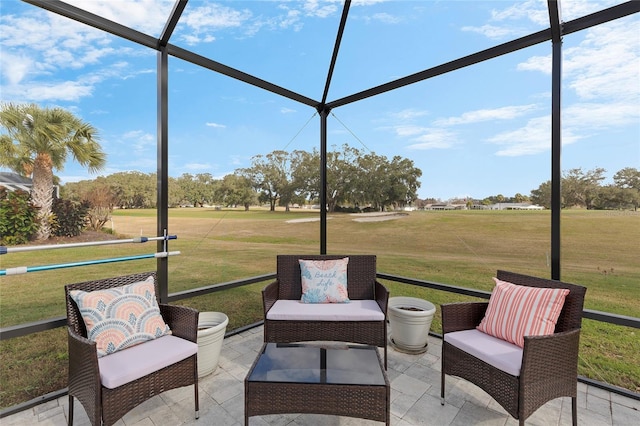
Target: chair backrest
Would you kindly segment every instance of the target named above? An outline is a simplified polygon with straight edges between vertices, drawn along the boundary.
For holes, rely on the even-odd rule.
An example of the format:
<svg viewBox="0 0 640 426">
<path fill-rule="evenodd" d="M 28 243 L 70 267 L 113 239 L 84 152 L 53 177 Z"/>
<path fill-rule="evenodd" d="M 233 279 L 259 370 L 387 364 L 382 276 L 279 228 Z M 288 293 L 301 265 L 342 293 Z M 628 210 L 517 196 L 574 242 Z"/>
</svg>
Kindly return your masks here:
<svg viewBox="0 0 640 426">
<path fill-rule="evenodd" d="M 86 328 L 78 307 L 69 294 L 71 290 L 80 290 L 88 292 L 118 287 L 143 281 L 150 276 L 154 276 L 154 283 L 156 298 L 159 304 L 158 294 L 159 296 L 158 282 L 155 271 L 152 272 L 140 273 L 116 277 L 83 282 L 65 285 L 65 290 L 67 317 L 67 323 L 69 327 L 73 329 L 75 333 L 85 337 L 87 336 Z"/>
<path fill-rule="evenodd" d="M 375 298 L 376 262 L 376 255 L 277 255 L 277 278 L 279 282 L 279 299 L 284 299 L 295 300 L 300 299 L 302 294 L 301 285 L 301 272 L 298 259 L 310 260 L 327 260 L 340 259 L 348 257 L 349 261 L 347 267 L 347 288 L 350 300 L 371 300 Z"/>
<path fill-rule="evenodd" d="M 555 288 L 562 288 L 571 290 L 566 297 L 563 308 L 556 324 L 555 332 L 561 332 L 581 328 L 581 324 L 583 313 L 584 300 L 586 291 L 586 287 L 555 280 L 541 278 L 499 270 L 497 272 L 497 278 L 514 284 L 534 287 Z"/>
</svg>

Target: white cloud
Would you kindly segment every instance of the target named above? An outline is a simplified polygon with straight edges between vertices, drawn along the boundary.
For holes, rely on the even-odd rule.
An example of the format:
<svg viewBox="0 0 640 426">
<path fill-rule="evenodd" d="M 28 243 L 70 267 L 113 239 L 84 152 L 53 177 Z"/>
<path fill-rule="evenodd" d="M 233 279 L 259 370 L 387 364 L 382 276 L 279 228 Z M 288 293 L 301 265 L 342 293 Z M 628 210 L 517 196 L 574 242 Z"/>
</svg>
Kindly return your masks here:
<svg viewBox="0 0 640 426">
<path fill-rule="evenodd" d="M 415 125 L 399 125 L 394 127 L 394 130 L 397 136 L 404 137 L 410 137 L 422 134 L 431 130 L 427 127 L 423 127 Z"/>
<path fill-rule="evenodd" d="M 505 9 L 492 11 L 492 20 L 500 22 L 500 21 L 527 20 L 539 26 L 549 26 L 549 18 L 548 11 L 545 0 L 528 0 L 523 2 L 519 1 Z"/>
<path fill-rule="evenodd" d="M 425 110 L 407 109 L 394 113 L 390 114 L 394 119 L 406 121 L 406 120 L 410 120 L 428 115 L 429 115 L 429 112 Z"/>
<path fill-rule="evenodd" d="M 497 156 L 506 156 L 511 157 L 536 154 L 550 150 L 551 146 L 551 116 L 543 116 L 530 119 L 525 125 L 515 130 L 503 132 L 489 139 L 487 141 L 504 147 L 495 152 Z M 563 129 L 562 142 L 564 145 L 576 142 L 579 138 L 573 134 L 571 129 Z"/>
<path fill-rule="evenodd" d="M 3 52 L 0 56 L 0 72 L 3 78 L 7 79 L 10 85 L 15 85 L 22 81 L 34 65 L 34 60 L 25 55 L 15 55 Z"/>
<path fill-rule="evenodd" d="M 516 69 L 520 71 L 538 71 L 548 75 L 550 75 L 552 70 L 552 55 L 547 55 L 545 56 L 535 56 L 531 57 L 524 62 L 518 64 Z"/>
<path fill-rule="evenodd" d="M 324 18 L 330 16 L 334 14 L 338 11 L 338 5 L 331 3 L 324 2 L 317 0 L 307 0 L 303 6 L 304 13 L 308 16 L 312 16 Z"/>
<path fill-rule="evenodd" d="M 226 125 L 220 124 L 218 123 L 208 122 L 207 121 L 206 126 L 216 128 L 226 128 Z"/>
<path fill-rule="evenodd" d="M 565 21 L 569 21 L 598 11 L 620 3 L 620 0 L 592 0 L 588 1 L 582 0 L 563 0 L 560 2 L 561 8 L 561 19 Z"/>
<path fill-rule="evenodd" d="M 2 55 L 0 55 L 0 66 L 3 79 L 0 89 L 4 99 L 19 102 L 35 102 L 78 101 L 93 94 L 96 85 L 108 78 L 118 78 L 125 79 L 150 70 L 132 70 L 129 64 L 121 62 L 109 64 L 108 58 L 146 54 L 130 48 L 115 48 L 111 46 L 112 36 L 87 26 L 54 14 L 32 9 L 19 15 L 10 14 L 0 15 L 0 43 L 2 43 Z M 82 70 L 93 65 L 101 65 L 93 72 L 79 73 L 73 81 L 64 74 L 67 69 Z"/>
<path fill-rule="evenodd" d="M 411 141 L 416 142 L 406 147 L 411 150 L 419 150 L 442 149 L 450 148 L 455 145 L 457 141 L 456 134 L 447 130 L 439 128 L 430 128 L 426 129 L 423 129 L 423 134 L 417 137 L 411 139 Z"/>
<path fill-rule="evenodd" d="M 184 165 L 184 168 L 188 170 L 198 171 L 201 170 L 209 170 L 213 167 L 210 164 L 206 163 L 189 163 Z"/>
<path fill-rule="evenodd" d="M 522 35 L 525 31 L 512 28 L 503 27 L 492 25 L 487 24 L 479 27 L 475 26 L 465 26 L 460 29 L 463 31 L 468 32 L 472 32 L 480 34 L 485 36 L 491 39 L 501 39 L 505 38 L 509 36 L 517 36 Z"/>
<path fill-rule="evenodd" d="M 181 24 L 185 24 L 197 31 L 213 30 L 218 29 L 234 27 L 239 27 L 251 17 L 252 13 L 248 10 L 239 10 L 213 3 L 204 6 L 200 6 L 192 8 L 188 8 L 186 12 L 181 19 Z"/>
<path fill-rule="evenodd" d="M 577 102 L 565 105 L 563 109 L 563 127 L 565 134 L 585 136 L 594 131 L 628 125 L 640 122 L 640 108 L 638 102 L 640 98 L 640 56 L 637 45 L 640 32 L 640 22 L 636 19 L 626 19 L 605 24 L 586 30 L 584 38 L 578 45 L 564 50 L 563 65 L 563 84 L 577 95 Z M 532 57 L 518 65 L 518 70 L 528 70 L 551 74 L 551 55 Z"/>
<path fill-rule="evenodd" d="M 282 114 L 286 114 L 295 113 L 296 111 L 295 109 L 287 108 L 286 107 L 282 107 L 280 110 L 280 111 Z"/>
<path fill-rule="evenodd" d="M 567 49 L 563 66 L 564 74 L 579 97 L 588 100 L 600 97 L 615 99 L 625 98 L 637 100 L 640 95 L 640 85 L 638 81 L 640 77 L 640 53 L 638 49 L 638 34 L 640 34 L 640 21 L 627 18 L 621 21 L 613 22 L 589 29 L 584 40 L 575 48 Z"/>
<path fill-rule="evenodd" d="M 139 154 L 148 151 L 151 147 L 155 148 L 157 144 L 156 136 L 145 132 L 141 130 L 132 130 L 122 135 L 123 139 L 128 140 L 127 145 L 133 148 L 134 152 Z"/>
<path fill-rule="evenodd" d="M 104 0 L 66 0 L 65 2 L 88 11 L 92 13 L 115 22 L 131 27 L 137 30 L 153 36 L 159 36 L 167 20 L 175 2 L 172 0 L 130 0 L 126 1 Z"/>
<path fill-rule="evenodd" d="M 619 127 L 640 122 L 640 109 L 637 103 L 618 102 L 610 103 L 583 103 L 571 105 L 563 109 L 563 126 L 570 129 L 577 134 L 578 132 L 587 133 L 596 130 Z"/>
<path fill-rule="evenodd" d="M 67 81 L 58 83 L 33 83 L 22 86 L 15 86 L 11 88 L 9 93 L 16 97 L 20 96 L 19 90 L 24 90 L 23 96 L 28 100 L 33 101 L 77 101 L 84 97 L 92 95 L 93 90 L 93 86 L 89 84 L 73 81 Z"/>
<path fill-rule="evenodd" d="M 402 22 L 402 19 L 398 17 L 392 15 L 388 13 L 375 13 L 367 17 L 367 20 L 376 21 L 381 22 L 385 24 L 398 24 Z"/>
<path fill-rule="evenodd" d="M 507 120 L 519 117 L 537 109 L 537 106 L 533 104 L 528 105 L 514 106 L 510 106 L 492 109 L 485 109 L 466 112 L 458 117 L 452 117 L 444 119 L 438 119 L 432 124 L 439 126 L 448 126 L 464 124 L 469 124 L 487 121 L 500 120 Z"/>
</svg>

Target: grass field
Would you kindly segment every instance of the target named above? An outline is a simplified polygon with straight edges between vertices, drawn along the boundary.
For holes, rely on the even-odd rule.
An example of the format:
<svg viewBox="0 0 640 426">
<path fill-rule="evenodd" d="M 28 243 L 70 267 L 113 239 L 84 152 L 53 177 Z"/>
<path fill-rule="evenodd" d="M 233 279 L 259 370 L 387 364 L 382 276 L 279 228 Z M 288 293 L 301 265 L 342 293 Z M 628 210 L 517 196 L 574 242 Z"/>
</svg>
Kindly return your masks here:
<svg viewBox="0 0 640 426">
<path fill-rule="evenodd" d="M 493 286 L 492 277 L 498 268 L 545 277 L 550 276 L 550 213 L 546 211 L 453 211 L 449 212 L 414 212 L 385 221 L 357 222 L 349 214 L 330 214 L 327 223 L 327 252 L 377 255 L 379 272 L 491 291 Z M 181 255 L 169 258 L 169 293 L 274 272 L 276 255 L 280 253 L 319 253 L 320 235 L 319 211 L 302 210 L 269 212 L 265 210 L 221 210 L 188 208 L 171 210 L 168 233 L 178 235 L 178 239 L 169 243 L 169 250 L 180 250 Z M 565 211 L 562 215 L 562 279 L 588 287 L 585 307 L 640 318 L 640 212 Z M 55 270 L 0 278 L 0 323 L 2 327 L 64 315 L 64 284 L 97 278 L 156 269 L 155 259 Z M 0 407 L 6 407 L 66 386 L 66 330 L 58 329 L 0 343 Z M 599 380 L 640 392 L 640 342 L 637 330 L 584 320 L 581 341 L 580 374 Z M 143 244 L 127 244 L 16 253 L 0 256 L 0 269 L 22 266 L 46 265 L 156 252 L 156 242 Z M 260 292 L 266 282 L 181 301 L 202 311 L 223 311 L 231 318 L 228 330 L 263 319 Z M 156 236 L 156 210 L 123 210 L 114 212 L 113 228 L 120 237 Z M 447 293 L 385 281 L 392 296 L 405 295 L 425 298 L 436 304 L 466 299 Z M 439 331 L 440 323 L 437 316 L 431 329 Z"/>
</svg>

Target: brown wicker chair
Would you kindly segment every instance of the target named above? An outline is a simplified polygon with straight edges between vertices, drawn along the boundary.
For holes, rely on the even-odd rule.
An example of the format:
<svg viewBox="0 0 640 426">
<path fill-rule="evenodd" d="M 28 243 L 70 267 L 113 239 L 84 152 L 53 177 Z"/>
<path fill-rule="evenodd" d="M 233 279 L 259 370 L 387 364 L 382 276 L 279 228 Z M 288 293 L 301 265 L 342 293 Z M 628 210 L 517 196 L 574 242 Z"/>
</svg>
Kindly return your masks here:
<svg viewBox="0 0 640 426">
<path fill-rule="evenodd" d="M 73 424 L 73 411 L 74 397 L 78 399 L 83 406 L 93 426 L 102 425 L 108 426 L 115 423 L 130 410 L 146 400 L 165 391 L 179 387 L 194 385 L 196 419 L 199 412 L 198 389 L 197 354 L 111 390 L 101 384 L 96 347 L 95 343 L 86 338 L 87 334 L 84 322 L 76 304 L 68 293 L 72 290 L 95 291 L 126 285 L 141 281 L 152 275 L 155 281 L 156 295 L 158 294 L 158 285 L 155 272 L 143 273 L 66 285 L 65 290 L 68 327 L 69 363 L 69 425 Z M 162 317 L 171 329 L 173 335 L 197 343 L 198 311 L 187 307 L 159 304 Z"/>
<path fill-rule="evenodd" d="M 442 346 L 441 403 L 444 404 L 446 374 L 461 377 L 477 385 L 491 395 L 506 411 L 523 425 L 528 417 L 546 402 L 559 397 L 572 397 L 572 424 L 577 426 L 577 373 L 579 341 L 583 307 L 586 288 L 558 281 L 539 278 L 503 271 L 497 271 L 497 279 L 525 286 L 569 289 L 570 293 L 566 296 L 563 308 L 556 325 L 554 335 L 525 337 L 520 376 L 514 376 L 492 366 L 487 363 L 444 341 Z M 443 338 L 450 332 L 472 329 L 479 325 L 485 314 L 488 302 L 472 302 L 446 304 L 442 305 L 442 316 Z"/>
<path fill-rule="evenodd" d="M 264 327 L 264 342 L 287 343 L 301 341 L 343 341 L 370 345 L 384 348 L 384 365 L 387 366 L 386 321 L 318 321 L 274 320 L 267 319 L 267 313 L 278 299 L 300 300 L 302 293 L 299 259 L 316 260 L 338 259 L 349 257 L 347 273 L 348 279 L 347 289 L 350 300 L 375 300 L 386 319 L 389 293 L 387 289 L 376 280 L 376 255 L 277 255 L 277 279 L 263 289 Z"/>
</svg>

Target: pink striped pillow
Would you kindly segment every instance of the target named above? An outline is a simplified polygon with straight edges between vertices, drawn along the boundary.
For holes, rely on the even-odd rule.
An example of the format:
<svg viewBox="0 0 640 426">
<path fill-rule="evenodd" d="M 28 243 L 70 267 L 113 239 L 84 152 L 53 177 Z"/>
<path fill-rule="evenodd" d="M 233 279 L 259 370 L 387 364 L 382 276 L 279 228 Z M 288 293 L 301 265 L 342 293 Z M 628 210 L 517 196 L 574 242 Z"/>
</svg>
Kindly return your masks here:
<svg viewBox="0 0 640 426">
<path fill-rule="evenodd" d="M 570 293 L 568 289 L 557 289 L 522 286 L 499 280 L 494 277 L 496 285 L 491 297 L 484 317 L 477 329 L 485 333 L 520 346 L 524 347 L 524 336 L 532 336 L 549 335 L 554 333 L 556 323 L 562 309 L 566 295 Z"/>
</svg>

